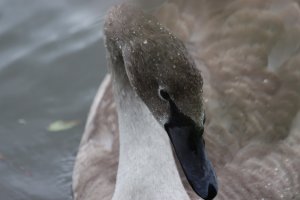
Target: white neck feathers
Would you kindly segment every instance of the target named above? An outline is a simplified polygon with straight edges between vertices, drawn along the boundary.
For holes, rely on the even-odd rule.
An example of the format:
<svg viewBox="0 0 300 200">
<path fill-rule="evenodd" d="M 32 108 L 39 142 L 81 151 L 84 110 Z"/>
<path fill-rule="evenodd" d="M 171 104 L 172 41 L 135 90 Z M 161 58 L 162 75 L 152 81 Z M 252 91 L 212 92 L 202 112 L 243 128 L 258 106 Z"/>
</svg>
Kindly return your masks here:
<svg viewBox="0 0 300 200">
<path fill-rule="evenodd" d="M 117 85 L 115 92 L 115 96 L 118 108 L 118 112 L 120 133 L 120 151 L 119 164 L 116 187 L 113 200 L 165 200 L 187 200 L 189 198 L 181 182 L 179 174 L 177 170 L 167 134 L 155 119 L 147 107 L 131 88 L 126 90 L 118 89 Z"/>
</svg>

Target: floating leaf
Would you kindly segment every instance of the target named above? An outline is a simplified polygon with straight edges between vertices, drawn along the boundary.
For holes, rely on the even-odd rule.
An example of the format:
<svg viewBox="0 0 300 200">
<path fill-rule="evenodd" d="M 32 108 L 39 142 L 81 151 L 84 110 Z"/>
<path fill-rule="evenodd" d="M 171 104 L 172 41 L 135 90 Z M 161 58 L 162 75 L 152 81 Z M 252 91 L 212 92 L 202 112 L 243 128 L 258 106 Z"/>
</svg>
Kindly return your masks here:
<svg viewBox="0 0 300 200">
<path fill-rule="evenodd" d="M 24 119 L 18 119 L 18 123 L 24 125 L 28 124 L 26 123 L 28 122 Z"/>
<path fill-rule="evenodd" d="M 56 121 L 52 123 L 48 126 L 47 130 L 51 132 L 57 132 L 66 130 L 71 129 L 78 125 L 79 125 L 80 121 L 79 120 L 75 120 L 67 121 L 59 120 L 57 121 Z"/>
</svg>

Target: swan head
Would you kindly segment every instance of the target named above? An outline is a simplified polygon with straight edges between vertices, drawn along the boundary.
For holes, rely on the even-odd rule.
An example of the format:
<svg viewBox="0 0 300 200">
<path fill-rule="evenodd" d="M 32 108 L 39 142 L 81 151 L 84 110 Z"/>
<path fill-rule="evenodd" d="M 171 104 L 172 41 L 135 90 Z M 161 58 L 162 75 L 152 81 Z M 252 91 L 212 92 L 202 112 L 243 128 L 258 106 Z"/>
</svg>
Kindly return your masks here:
<svg viewBox="0 0 300 200">
<path fill-rule="evenodd" d="M 106 45 L 112 67 L 116 71 L 124 73 L 124 76 L 114 77 L 121 79 L 127 79 L 130 86 L 147 106 L 153 115 L 166 131 L 169 136 L 177 157 L 191 186 L 198 195 L 206 200 L 212 199 L 216 196 L 218 188 L 214 170 L 205 152 L 205 145 L 203 137 L 205 117 L 202 100 L 202 88 L 203 82 L 201 74 L 186 49 L 183 43 L 160 24 L 156 19 L 137 8 L 127 4 L 123 4 L 113 8 L 107 15 L 104 28 Z"/>
</svg>

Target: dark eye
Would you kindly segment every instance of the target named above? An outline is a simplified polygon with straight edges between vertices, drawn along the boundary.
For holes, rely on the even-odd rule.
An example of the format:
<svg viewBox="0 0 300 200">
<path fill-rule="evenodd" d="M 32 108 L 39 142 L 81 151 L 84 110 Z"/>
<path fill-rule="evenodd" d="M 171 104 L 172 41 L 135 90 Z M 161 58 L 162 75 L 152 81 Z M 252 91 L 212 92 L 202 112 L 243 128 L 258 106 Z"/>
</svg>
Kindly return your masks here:
<svg viewBox="0 0 300 200">
<path fill-rule="evenodd" d="M 160 89 L 159 92 L 160 97 L 164 100 L 169 101 L 170 100 L 170 96 L 169 96 L 168 92 L 163 89 Z"/>
<path fill-rule="evenodd" d="M 204 113 L 203 125 L 205 124 L 206 120 L 206 115 Z"/>
</svg>

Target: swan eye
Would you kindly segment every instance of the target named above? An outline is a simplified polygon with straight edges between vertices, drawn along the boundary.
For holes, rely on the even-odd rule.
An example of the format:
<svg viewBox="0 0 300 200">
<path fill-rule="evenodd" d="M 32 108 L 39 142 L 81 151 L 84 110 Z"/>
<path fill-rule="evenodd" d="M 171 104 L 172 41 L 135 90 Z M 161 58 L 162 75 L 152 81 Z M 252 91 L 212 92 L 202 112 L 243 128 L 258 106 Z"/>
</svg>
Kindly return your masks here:
<svg viewBox="0 0 300 200">
<path fill-rule="evenodd" d="M 159 94 L 160 98 L 162 98 L 164 100 L 169 101 L 170 100 L 170 96 L 169 96 L 168 92 L 163 89 L 159 89 Z"/>
</svg>

